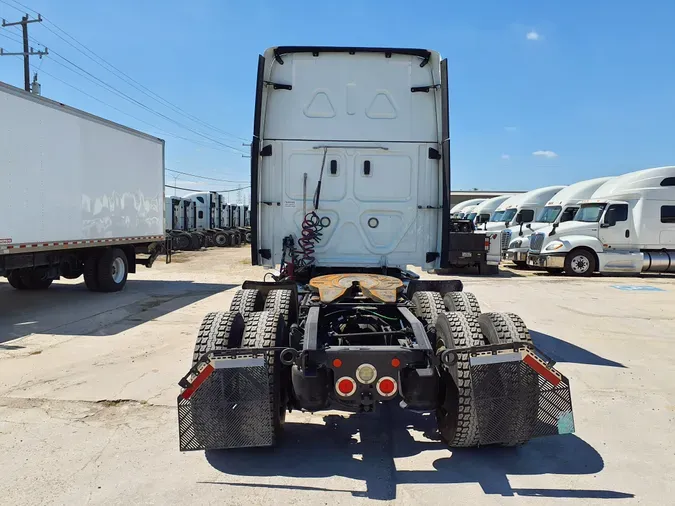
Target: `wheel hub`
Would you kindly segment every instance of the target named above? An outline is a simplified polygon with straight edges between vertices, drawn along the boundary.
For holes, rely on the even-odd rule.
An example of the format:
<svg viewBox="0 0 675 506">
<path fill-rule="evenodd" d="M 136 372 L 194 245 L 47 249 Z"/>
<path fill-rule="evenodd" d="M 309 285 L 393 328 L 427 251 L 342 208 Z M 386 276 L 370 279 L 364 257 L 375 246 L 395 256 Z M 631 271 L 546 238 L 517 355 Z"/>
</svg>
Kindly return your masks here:
<svg viewBox="0 0 675 506">
<path fill-rule="evenodd" d="M 589 266 L 589 262 L 585 257 L 580 255 L 573 258 L 571 263 L 573 271 L 580 274 L 584 273 L 588 270 Z"/>
</svg>

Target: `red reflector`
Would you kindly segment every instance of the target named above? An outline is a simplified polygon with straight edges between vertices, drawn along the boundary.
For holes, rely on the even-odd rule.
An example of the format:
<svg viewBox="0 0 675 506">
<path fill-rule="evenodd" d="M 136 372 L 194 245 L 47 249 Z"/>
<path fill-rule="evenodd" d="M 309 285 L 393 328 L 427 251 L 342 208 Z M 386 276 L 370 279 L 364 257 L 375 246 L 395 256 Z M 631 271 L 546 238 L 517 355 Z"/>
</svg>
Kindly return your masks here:
<svg viewBox="0 0 675 506">
<path fill-rule="evenodd" d="M 400 365 L 400 360 L 397 358 L 393 358 L 391 362 L 391 364 L 394 368 L 398 368 Z"/>
<path fill-rule="evenodd" d="M 342 396 L 349 396 L 353 395 L 356 390 L 356 382 L 351 378 L 347 377 L 343 377 L 338 380 L 336 384 L 336 389 L 338 393 Z"/>
<path fill-rule="evenodd" d="M 342 366 L 342 362 L 340 359 L 336 358 L 337 359 L 334 359 L 332 363 L 335 368 L 339 368 Z"/>
<path fill-rule="evenodd" d="M 378 381 L 377 386 L 377 390 L 382 396 L 389 397 L 395 394 L 397 390 L 397 386 L 396 382 L 393 378 L 387 377 L 383 377 Z"/>
</svg>

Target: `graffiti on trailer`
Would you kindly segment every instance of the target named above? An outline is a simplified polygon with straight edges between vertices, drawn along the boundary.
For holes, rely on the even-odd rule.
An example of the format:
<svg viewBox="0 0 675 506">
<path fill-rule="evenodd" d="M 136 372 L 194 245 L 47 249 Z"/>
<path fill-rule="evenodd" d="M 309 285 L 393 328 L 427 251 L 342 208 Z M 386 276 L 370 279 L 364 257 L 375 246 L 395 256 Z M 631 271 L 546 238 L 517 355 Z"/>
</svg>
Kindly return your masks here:
<svg viewBox="0 0 675 506">
<path fill-rule="evenodd" d="M 141 191 L 121 193 L 114 192 L 93 198 L 87 195 L 83 195 L 81 209 L 84 238 L 103 238 L 130 235 L 151 235 L 156 234 L 158 229 L 163 229 L 161 204 L 163 200 L 163 195 L 145 196 Z"/>
</svg>

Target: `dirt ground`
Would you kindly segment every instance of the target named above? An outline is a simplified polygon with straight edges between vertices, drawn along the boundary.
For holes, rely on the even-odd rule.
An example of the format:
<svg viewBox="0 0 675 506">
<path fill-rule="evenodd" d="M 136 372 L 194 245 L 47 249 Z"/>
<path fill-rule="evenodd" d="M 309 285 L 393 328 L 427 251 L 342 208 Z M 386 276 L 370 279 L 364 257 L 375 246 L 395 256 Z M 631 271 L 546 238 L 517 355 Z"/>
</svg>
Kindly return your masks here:
<svg viewBox="0 0 675 506">
<path fill-rule="evenodd" d="M 674 338 L 675 277 L 569 279 L 508 270 L 497 277 L 461 276 L 467 290 L 476 293 L 484 311 L 511 311 L 523 316 L 538 346 L 559 362 L 557 368 L 571 380 L 577 432 L 573 435 L 534 440 L 519 449 L 489 448 L 451 451 L 438 440 L 433 415 L 414 414 L 389 404 L 374 415 L 351 415 L 341 412 L 288 414 L 284 441 L 278 448 L 204 453 L 178 451 L 176 397 L 180 391 L 177 382 L 189 368 L 196 331 L 205 312 L 227 309 L 236 287 L 245 279 L 261 279 L 265 271 L 250 266 L 248 248 L 176 254 L 171 265 L 160 264 L 131 276 L 125 291 L 114 294 L 89 293 L 81 282 L 56 282 L 47 292 L 17 292 L 0 282 L 0 498 L 1 504 L 249 504 L 351 504 L 368 500 L 396 504 L 547 504 L 567 503 L 674 504 L 675 399 Z"/>
</svg>

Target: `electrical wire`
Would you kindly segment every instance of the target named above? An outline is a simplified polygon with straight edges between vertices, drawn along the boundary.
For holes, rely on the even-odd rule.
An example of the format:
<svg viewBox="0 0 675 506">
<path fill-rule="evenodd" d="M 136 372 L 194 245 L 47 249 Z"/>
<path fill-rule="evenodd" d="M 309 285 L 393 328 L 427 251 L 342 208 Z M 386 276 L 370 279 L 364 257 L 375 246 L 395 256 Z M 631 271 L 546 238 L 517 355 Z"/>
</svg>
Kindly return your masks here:
<svg viewBox="0 0 675 506">
<path fill-rule="evenodd" d="M 53 22 L 48 18 L 42 15 L 42 19 L 46 22 L 43 26 L 52 33 L 91 60 L 115 76 L 150 98 L 184 116 L 210 129 L 215 130 L 223 134 L 245 142 L 250 140 L 228 132 L 212 125 L 208 123 L 196 116 L 184 110 L 162 97 L 110 63 Z M 40 14 L 38 12 L 17 0 L 10 0 L 14 3 L 36 14 Z M 51 25 L 77 44 L 77 46 L 49 27 Z M 10 4 L 5 0 L 0 0 L 3 3 L 21 12 L 21 10 Z M 97 59 L 93 58 L 91 55 L 95 56 Z"/>
<path fill-rule="evenodd" d="M 195 177 L 206 180 L 216 181 L 220 182 L 237 183 L 247 183 L 250 181 L 244 181 L 230 180 L 208 177 L 199 175 L 166 168 L 165 170 L 169 172 Z"/>
</svg>

